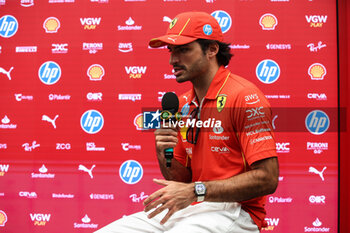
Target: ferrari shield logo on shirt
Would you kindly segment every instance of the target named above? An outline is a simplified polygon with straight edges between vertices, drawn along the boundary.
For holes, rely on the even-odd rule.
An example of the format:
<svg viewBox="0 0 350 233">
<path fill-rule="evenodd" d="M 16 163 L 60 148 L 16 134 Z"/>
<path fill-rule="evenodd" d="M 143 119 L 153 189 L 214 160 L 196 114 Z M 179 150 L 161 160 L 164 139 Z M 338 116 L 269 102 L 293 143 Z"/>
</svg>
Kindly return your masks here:
<svg viewBox="0 0 350 233">
<path fill-rule="evenodd" d="M 174 27 L 178 20 L 177 18 L 174 18 L 171 22 L 169 26 L 169 29 L 172 29 Z"/>
<path fill-rule="evenodd" d="M 217 99 L 217 108 L 218 112 L 221 112 L 225 105 L 227 98 L 227 96 L 225 95 L 219 95 Z"/>
</svg>

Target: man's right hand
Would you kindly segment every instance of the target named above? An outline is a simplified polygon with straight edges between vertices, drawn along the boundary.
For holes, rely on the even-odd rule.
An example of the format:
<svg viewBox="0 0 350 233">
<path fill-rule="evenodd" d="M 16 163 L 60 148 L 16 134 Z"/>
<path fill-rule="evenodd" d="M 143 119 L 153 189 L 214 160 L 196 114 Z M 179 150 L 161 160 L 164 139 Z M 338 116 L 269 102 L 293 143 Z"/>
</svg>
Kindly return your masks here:
<svg viewBox="0 0 350 233">
<path fill-rule="evenodd" d="M 176 128 L 174 126 L 173 128 L 169 127 L 170 128 L 162 128 L 155 130 L 154 135 L 155 135 L 155 139 L 157 155 L 160 156 L 164 156 L 164 150 L 167 148 L 173 148 L 177 145 L 178 141 L 177 135 L 178 133 Z"/>
</svg>

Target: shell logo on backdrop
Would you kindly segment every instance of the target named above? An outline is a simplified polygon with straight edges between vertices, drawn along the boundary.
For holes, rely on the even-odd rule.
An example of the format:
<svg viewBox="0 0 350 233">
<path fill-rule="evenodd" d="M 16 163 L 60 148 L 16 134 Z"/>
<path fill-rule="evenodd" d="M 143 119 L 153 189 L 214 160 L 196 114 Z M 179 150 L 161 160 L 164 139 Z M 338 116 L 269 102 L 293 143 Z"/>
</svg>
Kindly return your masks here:
<svg viewBox="0 0 350 233">
<path fill-rule="evenodd" d="M 91 81 L 101 81 L 103 76 L 105 75 L 105 71 L 103 67 L 101 65 L 97 64 L 93 64 L 88 68 L 87 73 L 88 76 Z"/>
<path fill-rule="evenodd" d="M 4 211 L 0 210 L 0 227 L 6 226 L 5 225 L 8 219 L 6 213 Z"/>
<path fill-rule="evenodd" d="M 277 26 L 278 22 L 277 18 L 273 14 L 267 13 L 260 17 L 259 23 L 261 26 L 263 30 L 275 30 L 276 26 Z"/>
<path fill-rule="evenodd" d="M 0 36 L 7 38 L 11 37 L 15 35 L 18 29 L 18 22 L 16 18 L 14 16 L 10 15 L 5 15 L 0 18 Z"/>
<path fill-rule="evenodd" d="M 43 28 L 44 28 L 46 33 L 57 33 L 57 32 L 60 27 L 60 21 L 55 17 L 50 17 L 46 19 L 43 24 Z"/>
<path fill-rule="evenodd" d="M 141 113 L 137 115 L 134 119 L 134 125 L 135 125 L 137 130 L 143 130 L 143 114 Z"/>
<path fill-rule="evenodd" d="M 319 63 L 315 63 L 311 65 L 308 70 L 308 73 L 312 80 L 323 80 L 327 72 L 326 71 L 326 67 Z"/>
</svg>

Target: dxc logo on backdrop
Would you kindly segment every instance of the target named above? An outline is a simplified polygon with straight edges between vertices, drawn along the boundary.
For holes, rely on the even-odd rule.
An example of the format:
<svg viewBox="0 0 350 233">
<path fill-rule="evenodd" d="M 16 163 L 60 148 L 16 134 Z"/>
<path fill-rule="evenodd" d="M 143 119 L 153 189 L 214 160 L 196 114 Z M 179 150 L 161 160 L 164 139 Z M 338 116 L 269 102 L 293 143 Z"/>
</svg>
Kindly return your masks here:
<svg viewBox="0 0 350 233">
<path fill-rule="evenodd" d="M 10 15 L 6 15 L 0 18 L 0 36 L 7 38 L 12 37 L 17 32 L 18 28 L 18 23 L 15 17 L 14 17 Z"/>
<path fill-rule="evenodd" d="M 330 124 L 330 120 L 327 114 L 324 112 L 320 110 L 314 110 L 308 114 L 305 120 L 305 123 L 306 127 L 310 133 L 317 135 L 320 135 L 324 133 L 328 130 Z"/>
<path fill-rule="evenodd" d="M 257 65 L 256 70 L 256 74 L 258 79 L 262 82 L 266 84 L 270 84 L 273 83 L 278 80 L 278 79 L 280 75 L 280 69 L 279 65 L 276 62 L 272 60 L 267 59 L 262 61 Z"/>
<path fill-rule="evenodd" d="M 104 120 L 102 114 L 96 110 L 87 110 L 82 116 L 80 122 L 82 128 L 85 132 L 90 134 L 94 134 L 98 132 L 102 129 L 104 124 Z"/>
<path fill-rule="evenodd" d="M 121 166 L 119 170 L 119 175 L 123 182 L 127 183 L 128 184 L 135 184 L 139 182 L 143 176 L 143 169 L 140 163 L 134 160 L 127 160 L 129 161 L 125 161 Z"/>
<path fill-rule="evenodd" d="M 61 76 L 61 70 L 60 66 L 56 63 L 52 61 L 47 61 L 40 66 L 38 73 L 39 77 L 41 81 L 42 82 L 47 85 L 52 85 L 59 81 L 59 80 Z"/>
<path fill-rule="evenodd" d="M 210 14 L 218 21 L 218 22 L 221 28 L 222 32 L 222 33 L 226 33 L 230 28 L 232 24 L 232 20 L 230 16 L 227 12 L 221 10 L 217 10 Z"/>
</svg>

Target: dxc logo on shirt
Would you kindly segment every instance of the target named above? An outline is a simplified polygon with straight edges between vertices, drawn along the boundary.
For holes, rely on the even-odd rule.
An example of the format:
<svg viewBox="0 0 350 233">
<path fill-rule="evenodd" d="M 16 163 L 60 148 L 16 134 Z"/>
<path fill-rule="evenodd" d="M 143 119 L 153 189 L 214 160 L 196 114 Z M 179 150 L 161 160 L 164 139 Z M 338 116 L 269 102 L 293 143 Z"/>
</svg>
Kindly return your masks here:
<svg viewBox="0 0 350 233">
<path fill-rule="evenodd" d="M 44 84 L 49 85 L 56 84 L 54 83 L 58 82 L 61 76 L 61 70 L 60 66 L 56 63 L 52 61 L 47 61 L 40 66 L 38 73 L 40 79 Z"/>
<path fill-rule="evenodd" d="M 125 161 L 121 166 L 119 170 L 119 175 L 123 182 L 127 183 L 128 184 L 134 184 L 138 183 L 141 179 L 143 175 L 143 169 L 140 163 L 134 160 L 127 160 L 129 161 Z"/>
<path fill-rule="evenodd" d="M 104 120 L 102 114 L 96 110 L 87 110 L 82 116 L 80 122 L 82 128 L 85 132 L 90 134 L 94 134 L 98 132 L 102 129 L 104 124 Z"/>
<path fill-rule="evenodd" d="M 6 15 L 0 18 L 0 36 L 5 37 L 3 38 L 8 38 L 14 36 L 18 29 L 18 23 L 15 17 L 14 17 L 10 15 Z"/>
<path fill-rule="evenodd" d="M 305 123 L 306 127 L 310 133 L 317 135 L 320 135 L 324 133 L 328 130 L 330 124 L 330 120 L 327 114 L 324 112 L 320 110 L 314 110 L 308 114 L 305 120 Z"/>
<path fill-rule="evenodd" d="M 278 64 L 275 61 L 267 59 L 262 61 L 257 65 L 256 70 L 256 75 L 258 79 L 262 82 L 266 84 L 270 84 L 273 83 L 278 80 L 278 79 L 280 75 L 280 68 Z"/>
<path fill-rule="evenodd" d="M 222 10 L 217 10 L 210 14 L 218 21 L 218 22 L 221 28 L 222 32 L 222 33 L 226 33 L 230 28 L 232 24 L 232 20 L 229 14 L 226 12 Z"/>
</svg>

